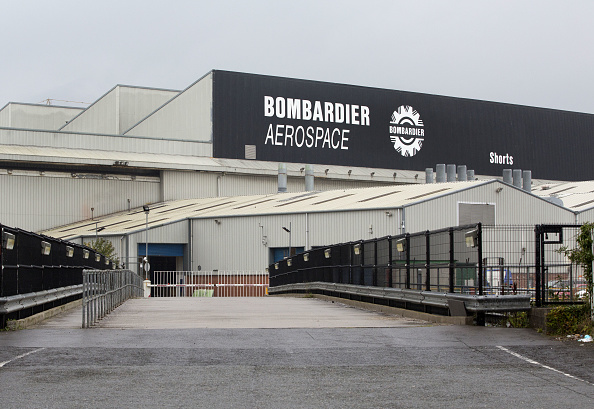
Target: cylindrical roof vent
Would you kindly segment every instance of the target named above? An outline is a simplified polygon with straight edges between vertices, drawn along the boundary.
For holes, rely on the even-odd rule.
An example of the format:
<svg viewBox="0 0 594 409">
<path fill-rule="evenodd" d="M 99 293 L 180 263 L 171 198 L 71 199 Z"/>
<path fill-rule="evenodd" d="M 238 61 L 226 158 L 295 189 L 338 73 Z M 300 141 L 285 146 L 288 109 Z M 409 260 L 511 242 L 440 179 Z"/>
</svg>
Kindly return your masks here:
<svg viewBox="0 0 594 409">
<path fill-rule="evenodd" d="M 447 167 L 447 182 L 455 182 L 456 180 L 456 165 L 454 164 L 448 164 Z"/>
<path fill-rule="evenodd" d="M 523 190 L 527 192 L 531 192 L 531 183 L 532 185 L 531 176 L 531 171 L 529 170 L 525 170 L 527 171 L 523 171 L 523 187 L 522 185 Z"/>
<path fill-rule="evenodd" d="M 512 183 L 512 170 L 510 169 L 503 169 L 503 182 L 511 185 Z"/>
<path fill-rule="evenodd" d="M 434 173 L 432 168 L 426 168 L 425 171 L 425 183 L 430 184 L 434 183 L 433 182 Z"/>
<path fill-rule="evenodd" d="M 467 180 L 472 181 L 476 180 L 475 179 L 475 171 L 473 170 L 467 170 Z"/>
<path fill-rule="evenodd" d="M 467 181 L 467 166 L 465 165 L 459 165 L 457 170 L 458 174 L 458 181 Z"/>
<path fill-rule="evenodd" d="M 287 192 L 287 165 L 284 163 L 279 163 L 278 168 L 278 191 L 279 193 L 283 193 Z"/>
<path fill-rule="evenodd" d="M 442 183 L 446 182 L 446 165 L 444 164 L 437 164 L 436 167 L 436 182 L 438 183 Z"/>
<path fill-rule="evenodd" d="M 305 165 L 305 191 L 314 191 L 314 172 L 313 165 Z"/>
<path fill-rule="evenodd" d="M 513 185 L 516 187 L 521 189 L 522 187 L 522 170 L 520 169 L 514 169 L 513 172 L 512 176 L 513 180 Z"/>
</svg>

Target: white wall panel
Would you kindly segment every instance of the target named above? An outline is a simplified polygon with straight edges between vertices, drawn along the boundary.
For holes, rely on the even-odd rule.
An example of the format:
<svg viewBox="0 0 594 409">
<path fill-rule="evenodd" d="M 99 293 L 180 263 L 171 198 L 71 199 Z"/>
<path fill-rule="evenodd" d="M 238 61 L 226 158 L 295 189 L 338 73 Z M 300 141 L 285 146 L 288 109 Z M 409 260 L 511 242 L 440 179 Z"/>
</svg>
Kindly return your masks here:
<svg viewBox="0 0 594 409">
<path fill-rule="evenodd" d="M 119 109 L 118 105 L 119 99 L 119 88 L 116 86 L 91 105 L 83 112 L 67 124 L 63 126 L 60 130 L 64 131 L 97 133 L 106 134 L 117 134 L 118 128 L 116 121 Z"/>
<path fill-rule="evenodd" d="M 147 153 L 191 156 L 201 156 L 212 157 L 212 144 L 207 142 L 196 142 L 163 140 L 141 137 L 128 137 L 109 135 L 94 135 L 78 133 L 60 132 L 54 132 L 8 129 L 0 129 L 0 143 L 4 145 L 32 146 L 43 147 L 99 150 L 103 151 L 122 152 Z"/>
<path fill-rule="evenodd" d="M 126 135 L 146 136 L 152 138 L 164 138 L 180 140 L 205 141 L 212 141 L 212 72 L 193 84 L 165 105 L 126 132 Z"/>
<path fill-rule="evenodd" d="M 118 133 L 122 133 L 126 131 L 169 100 L 180 93 L 178 91 L 166 90 L 146 88 L 119 86 L 120 92 L 120 101 L 119 106 L 120 110 L 119 121 L 119 129 Z"/>
<path fill-rule="evenodd" d="M 159 202 L 159 180 L 145 181 L 73 178 L 69 175 L 57 176 L 53 174 L 44 176 L 20 175 L 18 171 L 14 171 L 12 175 L 0 174 L 0 181 L 2 188 L 2 195 L 0 195 L 0 220 L 3 224 L 28 230 L 38 231 L 61 225 L 91 218 L 91 208 L 94 208 L 94 217 L 124 210 L 128 208 L 128 198 L 132 207 L 137 207 L 149 202 Z"/>
<path fill-rule="evenodd" d="M 506 186 L 498 193 L 497 189 L 504 185 L 498 183 L 492 183 L 459 192 L 429 201 L 416 204 L 405 208 L 405 216 L 406 231 L 412 233 L 427 230 L 433 230 L 458 225 L 458 202 L 466 203 L 495 204 L 495 217 L 497 225 L 532 225 L 546 223 L 575 223 L 575 217 L 573 213 L 566 209 L 554 205 L 544 200 L 514 188 Z"/>
<path fill-rule="evenodd" d="M 19 128 L 47 130 L 57 130 L 78 114 L 84 110 L 80 108 L 75 108 L 44 105 L 29 104 L 9 103 L 0 113 L 0 126 Z"/>
</svg>

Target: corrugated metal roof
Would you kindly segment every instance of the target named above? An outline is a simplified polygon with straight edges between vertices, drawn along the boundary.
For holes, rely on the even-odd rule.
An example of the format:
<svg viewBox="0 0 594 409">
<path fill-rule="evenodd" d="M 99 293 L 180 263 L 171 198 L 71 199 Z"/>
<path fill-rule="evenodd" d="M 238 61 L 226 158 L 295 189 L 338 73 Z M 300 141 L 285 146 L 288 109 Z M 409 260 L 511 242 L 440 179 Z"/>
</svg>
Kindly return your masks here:
<svg viewBox="0 0 594 409">
<path fill-rule="evenodd" d="M 475 181 L 471 182 L 390 186 L 345 190 L 286 193 L 267 195 L 210 198 L 179 200 L 152 205 L 149 215 L 149 227 L 154 227 L 192 218 L 216 218 L 258 215 L 366 210 L 375 209 L 391 209 L 398 208 L 478 186 L 493 181 Z M 118 235 L 144 230 L 146 220 L 142 208 L 137 208 L 130 211 L 84 221 L 46 231 L 42 233 L 56 238 L 69 239 L 76 237 L 94 235 L 96 226 L 102 230 L 100 235 Z"/>
<path fill-rule="evenodd" d="M 594 181 L 584 181 L 580 182 L 566 182 L 541 185 L 535 188 L 533 188 L 532 193 L 541 197 L 545 198 L 550 196 L 559 198 L 563 202 L 563 206 L 575 212 L 579 212 L 594 208 Z"/>
</svg>

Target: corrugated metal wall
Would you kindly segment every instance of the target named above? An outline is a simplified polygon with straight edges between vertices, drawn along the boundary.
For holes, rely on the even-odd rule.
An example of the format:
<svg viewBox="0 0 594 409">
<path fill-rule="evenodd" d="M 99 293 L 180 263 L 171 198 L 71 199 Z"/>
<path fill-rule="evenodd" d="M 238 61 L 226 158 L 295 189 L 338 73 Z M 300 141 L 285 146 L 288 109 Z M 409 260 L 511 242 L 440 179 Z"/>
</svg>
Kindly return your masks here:
<svg viewBox="0 0 594 409">
<path fill-rule="evenodd" d="M 101 179 L 99 175 L 93 178 L 73 178 L 70 174 L 47 172 L 43 175 L 37 172 L 15 170 L 9 175 L 5 171 L 0 174 L 0 183 L 2 187 L 0 198 L 0 218 L 5 225 L 29 230 L 38 231 L 91 218 L 91 208 L 95 208 L 94 215 L 98 216 L 128 209 L 128 198 L 132 207 L 137 207 L 149 202 L 159 202 L 159 178 L 139 178 L 133 181 L 128 177 L 121 180 L 109 179 Z"/>
<path fill-rule="evenodd" d="M 173 171 L 162 171 L 163 197 L 164 201 L 171 200 L 221 196 L 223 197 L 278 193 L 278 177 L 274 175 L 236 175 L 216 173 Z M 339 180 L 316 178 L 315 183 L 315 190 L 335 190 L 388 185 L 384 182 L 378 182 Z M 305 190 L 305 178 L 289 177 L 287 182 L 288 192 L 300 192 Z"/>
<path fill-rule="evenodd" d="M 79 133 L 70 133 L 8 129 L 0 129 L 0 139 L 3 145 L 32 146 L 44 147 L 49 145 L 53 148 L 86 149 L 91 150 L 112 151 L 116 157 L 119 152 L 147 153 L 192 156 L 212 157 L 212 144 L 207 142 L 177 141 L 173 144 L 171 140 L 140 137 L 126 137 L 107 135 L 91 135 Z"/>
<path fill-rule="evenodd" d="M 118 133 L 125 132 L 134 125 L 143 119 L 152 112 L 180 93 L 178 91 L 144 88 L 121 86 L 119 87 L 120 93 L 120 104 L 119 129 Z"/>
<path fill-rule="evenodd" d="M 212 101 L 212 74 L 208 74 L 182 92 L 168 103 L 124 134 L 129 135 L 146 136 L 152 138 L 161 138 L 165 137 L 169 139 L 212 142 L 212 119 L 211 115 Z"/>
<path fill-rule="evenodd" d="M 117 85 L 106 94 L 96 101 L 83 112 L 67 124 L 62 127 L 61 130 L 75 132 L 84 132 L 106 134 L 117 134 L 117 124 L 115 119 L 118 114 L 119 92 Z"/>
<path fill-rule="evenodd" d="M 594 222 L 594 208 L 582 212 L 578 214 L 577 219 L 577 223 L 584 224 L 582 223 L 590 222 Z"/>
<path fill-rule="evenodd" d="M 390 211 L 391 216 L 387 215 L 385 210 L 314 214 L 297 214 L 211 219 L 197 219 L 192 221 L 193 237 L 194 239 L 192 249 L 193 258 L 192 269 L 196 269 L 199 264 L 203 270 L 262 270 L 270 264 L 271 248 L 289 248 L 289 234 L 282 228 L 291 226 L 291 247 L 321 246 L 344 242 L 397 234 L 399 215 L 397 210 Z"/>
<path fill-rule="evenodd" d="M 63 126 L 68 121 L 81 112 L 84 109 L 43 105 L 27 104 L 9 103 L 0 113 L 0 126 L 20 128 L 50 130 L 56 130 Z"/>
<path fill-rule="evenodd" d="M 426 202 L 419 203 L 406 208 L 405 215 L 406 232 L 412 233 L 427 230 L 433 230 L 458 225 L 458 203 L 495 204 L 495 216 L 497 225 L 534 225 L 544 223 L 561 223 L 570 224 L 575 223 L 575 218 L 572 212 L 566 209 L 555 206 L 541 199 L 512 187 L 504 187 L 498 194 L 497 190 L 503 185 L 491 183 Z"/>
</svg>

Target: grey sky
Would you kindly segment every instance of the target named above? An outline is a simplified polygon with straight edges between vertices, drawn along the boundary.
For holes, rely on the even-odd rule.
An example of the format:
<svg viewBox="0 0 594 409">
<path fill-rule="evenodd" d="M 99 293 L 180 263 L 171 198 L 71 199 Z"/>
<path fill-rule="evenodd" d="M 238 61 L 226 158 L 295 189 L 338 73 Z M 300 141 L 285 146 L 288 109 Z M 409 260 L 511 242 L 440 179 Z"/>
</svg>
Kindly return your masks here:
<svg viewBox="0 0 594 409">
<path fill-rule="evenodd" d="M 138 0 L 66 1 L 0 0 L 1 61 L 0 66 L 0 108 L 10 101 L 38 103 L 46 98 L 92 102 L 117 84 L 183 89 L 212 69 L 220 69 L 470 98 L 594 113 L 594 1 L 483 1 L 425 0 L 357 1 L 184 1 Z"/>
</svg>

